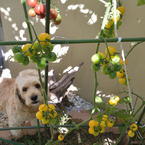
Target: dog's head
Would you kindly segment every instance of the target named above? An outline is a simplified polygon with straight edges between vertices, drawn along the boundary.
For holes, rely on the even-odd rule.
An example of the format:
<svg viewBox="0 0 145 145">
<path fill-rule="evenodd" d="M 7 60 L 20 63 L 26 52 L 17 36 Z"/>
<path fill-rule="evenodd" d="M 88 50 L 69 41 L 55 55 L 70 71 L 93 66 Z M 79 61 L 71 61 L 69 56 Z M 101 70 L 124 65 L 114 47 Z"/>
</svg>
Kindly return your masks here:
<svg viewBox="0 0 145 145">
<path fill-rule="evenodd" d="M 37 107 L 41 104 L 42 104 L 44 100 L 43 101 L 43 96 L 39 80 L 38 72 L 36 70 L 32 69 L 27 69 L 29 70 L 25 70 L 21 71 L 16 79 L 16 84 L 15 91 L 16 97 L 21 103 L 21 104 L 25 105 L 29 107 Z"/>
</svg>

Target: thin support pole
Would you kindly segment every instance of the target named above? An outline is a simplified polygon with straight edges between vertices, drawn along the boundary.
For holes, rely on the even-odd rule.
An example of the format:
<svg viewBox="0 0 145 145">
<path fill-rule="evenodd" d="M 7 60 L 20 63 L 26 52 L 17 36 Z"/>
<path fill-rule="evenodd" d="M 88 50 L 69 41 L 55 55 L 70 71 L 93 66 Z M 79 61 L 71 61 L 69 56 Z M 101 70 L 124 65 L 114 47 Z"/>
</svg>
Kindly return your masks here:
<svg viewBox="0 0 145 145">
<path fill-rule="evenodd" d="M 46 20 L 45 23 L 46 21 L 45 26 L 45 32 L 49 34 L 49 30 L 50 16 L 50 0 L 46 0 L 46 18 L 45 16 Z M 48 95 L 47 89 L 48 91 L 48 69 L 49 63 L 47 60 L 47 64 L 45 68 L 45 87 L 46 97 L 48 96 L 47 93 Z M 45 123 L 45 144 L 47 141 L 47 126 Z M 48 105 L 48 98 L 46 98 L 47 102 Z M 51 125 L 51 127 L 50 130 L 52 127 Z"/>
</svg>

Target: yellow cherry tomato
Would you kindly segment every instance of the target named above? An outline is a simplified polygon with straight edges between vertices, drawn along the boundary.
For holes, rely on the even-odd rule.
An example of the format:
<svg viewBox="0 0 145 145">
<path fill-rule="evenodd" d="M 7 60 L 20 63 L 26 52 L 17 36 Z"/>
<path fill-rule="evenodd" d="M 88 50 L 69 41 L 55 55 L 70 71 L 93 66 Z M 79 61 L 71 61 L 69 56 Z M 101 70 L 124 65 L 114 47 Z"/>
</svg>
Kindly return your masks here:
<svg viewBox="0 0 145 145">
<path fill-rule="evenodd" d="M 109 102 L 110 105 L 117 105 L 117 101 L 113 100 L 115 99 L 110 99 Z"/>
<path fill-rule="evenodd" d="M 41 104 L 39 107 L 39 111 L 44 111 L 45 113 L 48 109 L 48 106 L 45 104 Z"/>
<path fill-rule="evenodd" d="M 118 71 L 117 73 L 117 77 L 122 78 L 125 74 L 126 73 L 122 72 Z"/>
<path fill-rule="evenodd" d="M 95 133 L 94 129 L 90 127 L 88 131 L 90 134 L 94 134 Z"/>
<path fill-rule="evenodd" d="M 116 49 L 112 46 L 108 46 L 108 50 L 106 47 L 105 52 L 105 54 L 109 55 L 107 54 L 111 53 L 109 54 L 112 55 L 116 52 Z M 109 53 L 108 52 L 109 50 Z"/>
<path fill-rule="evenodd" d="M 107 115 L 103 115 L 102 119 L 103 121 L 107 121 L 108 120 L 108 116 Z"/>
<path fill-rule="evenodd" d="M 119 96 L 114 96 L 114 100 L 118 102 L 119 102 L 120 99 Z"/>
<path fill-rule="evenodd" d="M 126 78 L 119 78 L 119 83 L 121 84 L 125 84 L 126 80 Z"/>
<path fill-rule="evenodd" d="M 120 17 L 116 17 L 116 18 L 117 23 L 120 19 Z M 115 18 L 113 16 L 113 21 L 115 21 Z"/>
<path fill-rule="evenodd" d="M 114 123 L 110 118 L 107 122 L 107 125 L 110 129 L 114 124 Z"/>
<path fill-rule="evenodd" d="M 38 37 L 38 38 L 40 42 L 40 44 L 49 44 L 51 42 L 49 42 L 51 38 L 49 34 L 47 33 L 41 33 Z"/>
<path fill-rule="evenodd" d="M 107 127 L 106 126 L 105 121 L 101 121 L 100 124 L 101 128 Z"/>
<path fill-rule="evenodd" d="M 123 65 L 124 65 L 123 60 L 124 59 L 120 59 L 120 64 Z M 125 62 L 126 66 L 128 62 L 126 58 Z"/>
<path fill-rule="evenodd" d="M 131 130 L 128 131 L 128 136 L 131 137 L 132 137 L 136 134 Z"/>
<path fill-rule="evenodd" d="M 99 52 L 96 54 L 100 54 L 102 57 L 103 60 L 104 58 L 105 60 L 106 56 L 103 52 Z"/>
<path fill-rule="evenodd" d="M 125 8 L 122 6 L 121 6 L 117 8 L 121 13 L 122 16 L 125 12 Z"/>
<path fill-rule="evenodd" d="M 108 21 L 108 22 L 105 26 L 105 28 L 110 29 L 111 25 L 112 27 L 113 21 Z"/>
<path fill-rule="evenodd" d="M 55 110 L 55 106 L 53 104 L 49 104 L 48 106 L 49 110 L 50 113 L 52 110 Z"/>
<path fill-rule="evenodd" d="M 100 128 L 102 129 L 98 132 L 103 133 L 105 132 L 105 128 Z"/>
<path fill-rule="evenodd" d="M 90 128 L 94 128 L 94 125 L 96 128 L 99 124 L 100 123 L 94 120 L 90 120 L 89 122 L 89 126 Z"/>
<path fill-rule="evenodd" d="M 136 131 L 138 128 L 138 127 L 134 122 L 131 126 L 130 124 L 130 128 L 132 131 Z"/>
<path fill-rule="evenodd" d="M 59 135 L 58 138 L 58 140 L 62 141 L 64 138 L 64 136 L 63 135 Z"/>
<path fill-rule="evenodd" d="M 48 119 L 50 118 L 46 117 L 42 119 L 42 123 L 44 124 L 48 124 L 50 120 Z"/>
<path fill-rule="evenodd" d="M 31 46 L 33 45 L 29 43 L 27 43 L 27 44 L 23 46 L 22 50 L 25 54 L 25 55 L 29 56 L 33 56 L 36 52 L 35 48 Z"/>
<path fill-rule="evenodd" d="M 56 118 L 57 114 L 57 112 L 55 111 L 51 112 L 53 113 L 49 113 L 49 116 L 52 118 Z"/>
<path fill-rule="evenodd" d="M 40 120 L 44 117 L 43 116 L 42 112 L 38 111 L 36 114 L 36 118 L 39 120 Z"/>
</svg>

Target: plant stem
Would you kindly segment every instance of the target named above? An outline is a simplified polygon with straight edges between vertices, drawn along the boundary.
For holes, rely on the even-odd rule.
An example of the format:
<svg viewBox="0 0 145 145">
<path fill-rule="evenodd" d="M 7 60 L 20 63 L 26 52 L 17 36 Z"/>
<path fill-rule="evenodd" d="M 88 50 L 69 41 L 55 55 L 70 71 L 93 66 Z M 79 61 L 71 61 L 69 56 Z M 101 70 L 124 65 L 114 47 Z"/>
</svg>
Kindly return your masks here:
<svg viewBox="0 0 145 145">
<path fill-rule="evenodd" d="M 111 3 L 109 2 L 108 1 L 108 5 L 104 16 L 101 28 L 100 37 L 102 37 L 103 31 L 107 21 L 107 17 L 111 7 Z"/>
<path fill-rule="evenodd" d="M 39 145 L 41 145 L 41 140 L 40 129 L 39 120 L 37 118 L 37 123 L 38 131 L 39 143 Z"/>
<path fill-rule="evenodd" d="M 90 118 L 89 118 L 81 123 L 79 124 L 78 124 L 68 132 L 63 136 L 65 137 L 71 132 L 80 126 L 87 122 L 91 119 L 93 114 L 91 114 Z M 58 140 L 50 144 L 51 143 L 48 144 L 44 144 L 47 145 L 53 145 L 62 141 Z"/>
<path fill-rule="evenodd" d="M 33 39 L 30 27 L 29 22 L 28 24 L 29 20 L 28 15 L 26 7 L 26 0 L 21 0 L 21 4 L 22 4 L 25 16 L 25 22 L 27 23 L 29 35 L 30 36 L 30 40 L 34 40 Z"/>
<path fill-rule="evenodd" d="M 106 5 L 109 3 L 103 0 L 98 0 L 101 2 Z"/>
<path fill-rule="evenodd" d="M 141 42 L 137 42 L 129 51 L 125 57 L 126 60 L 128 56 L 135 47 L 139 44 L 143 42 L 144 41 L 139 41 Z"/>
<path fill-rule="evenodd" d="M 97 88 L 98 83 L 97 82 L 97 74 L 98 73 L 94 72 L 95 82 L 94 92 L 93 97 L 93 108 L 95 108 L 95 100 Z"/>
<path fill-rule="evenodd" d="M 99 48 L 100 44 L 100 43 L 101 42 L 97 43 L 96 53 L 98 53 Z"/>
<path fill-rule="evenodd" d="M 48 104 L 48 102 L 46 100 L 47 95 L 46 94 L 45 89 L 44 89 L 41 76 L 40 69 L 38 69 L 38 71 L 39 79 L 42 91 L 44 100 L 44 102 L 47 106 Z"/>
</svg>

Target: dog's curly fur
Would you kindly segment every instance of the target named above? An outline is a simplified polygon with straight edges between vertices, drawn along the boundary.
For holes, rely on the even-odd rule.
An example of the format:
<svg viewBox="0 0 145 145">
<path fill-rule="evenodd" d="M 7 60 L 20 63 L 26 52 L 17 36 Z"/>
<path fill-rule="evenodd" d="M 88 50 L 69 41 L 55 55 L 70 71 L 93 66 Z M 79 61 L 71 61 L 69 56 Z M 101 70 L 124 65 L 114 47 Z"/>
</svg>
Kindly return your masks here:
<svg viewBox="0 0 145 145">
<path fill-rule="evenodd" d="M 43 97 L 41 88 L 39 80 L 38 71 L 33 69 L 27 69 L 29 70 L 25 70 L 21 71 L 16 79 L 0 78 L 0 111 L 6 111 L 6 112 L 8 116 L 8 121 L 9 127 L 18 127 L 25 121 L 30 121 L 32 126 L 35 125 L 36 127 L 37 123 L 36 116 L 36 112 L 38 111 L 39 105 L 43 103 Z M 21 130 L 11 130 L 12 135 L 15 136 L 21 136 L 22 133 Z"/>
</svg>

